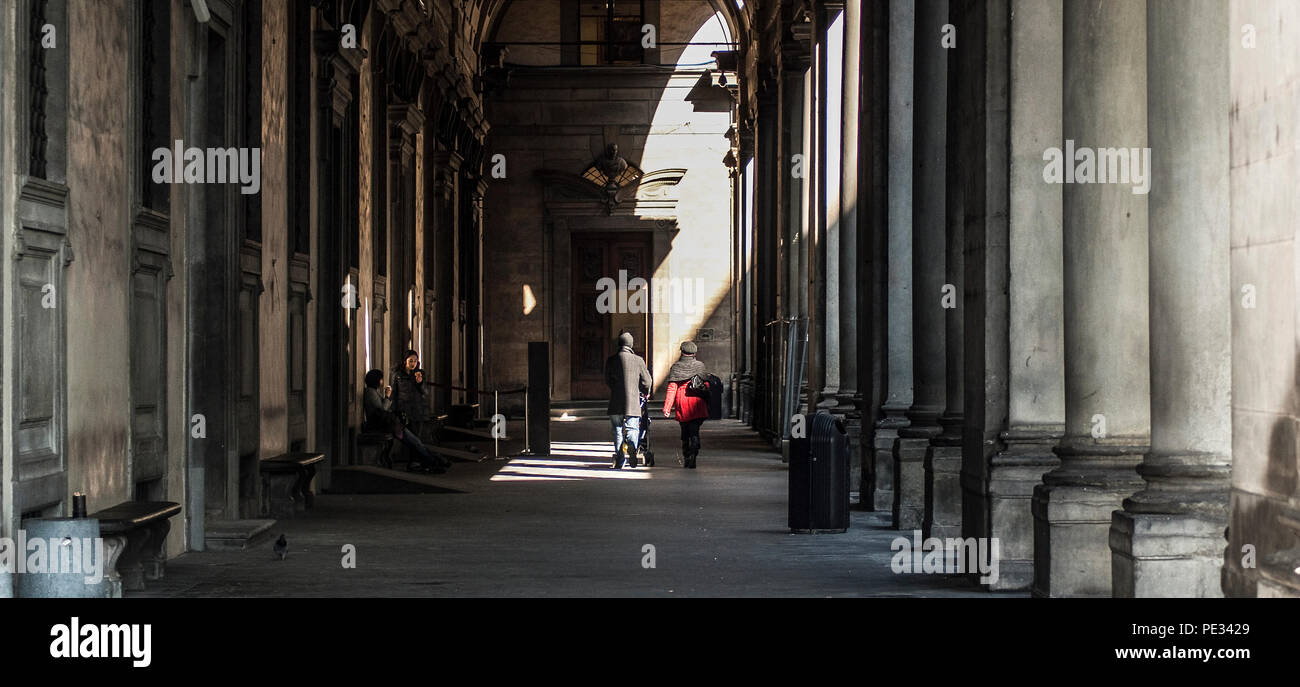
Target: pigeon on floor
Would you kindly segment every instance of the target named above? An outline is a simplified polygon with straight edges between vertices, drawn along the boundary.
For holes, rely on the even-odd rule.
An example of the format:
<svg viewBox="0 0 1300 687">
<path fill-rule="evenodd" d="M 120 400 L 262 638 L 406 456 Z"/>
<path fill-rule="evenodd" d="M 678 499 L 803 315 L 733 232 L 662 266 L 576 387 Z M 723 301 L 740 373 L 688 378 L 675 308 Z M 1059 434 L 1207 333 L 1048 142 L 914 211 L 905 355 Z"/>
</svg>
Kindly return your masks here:
<svg viewBox="0 0 1300 687">
<path fill-rule="evenodd" d="M 284 560 L 287 556 L 288 546 L 286 538 L 284 534 L 281 534 L 277 541 L 274 543 L 273 550 L 280 560 Z"/>
</svg>

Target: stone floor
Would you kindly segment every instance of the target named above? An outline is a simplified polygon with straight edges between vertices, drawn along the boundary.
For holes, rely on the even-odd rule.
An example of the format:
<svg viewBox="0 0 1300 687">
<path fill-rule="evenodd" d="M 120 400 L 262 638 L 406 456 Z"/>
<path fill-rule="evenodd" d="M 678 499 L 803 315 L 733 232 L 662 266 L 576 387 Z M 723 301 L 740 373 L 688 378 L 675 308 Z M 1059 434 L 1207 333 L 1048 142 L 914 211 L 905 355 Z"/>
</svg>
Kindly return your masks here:
<svg viewBox="0 0 1300 687">
<path fill-rule="evenodd" d="M 320 495 L 311 513 L 275 524 L 271 538 L 246 551 L 189 553 L 168 562 L 167 576 L 138 597 L 533 596 L 904 596 L 930 597 L 991 596 L 958 576 L 892 573 L 890 543 L 899 533 L 886 527 L 881 514 L 855 511 L 847 534 L 794 535 L 786 527 L 787 467 L 738 421 L 707 422 L 702 434 L 703 451 L 696 471 L 681 469 L 675 463 L 676 422 L 660 420 L 651 426 L 659 466 L 614 472 L 608 465 L 609 433 L 607 420 L 552 423 L 552 456 L 457 464 L 440 482 L 465 493 L 390 495 Z M 272 554 L 272 538 L 286 535 L 290 551 L 283 562 Z M 343 567 L 345 545 L 355 546 L 355 568 Z M 654 568 L 643 567 L 647 545 L 654 546 Z"/>
</svg>

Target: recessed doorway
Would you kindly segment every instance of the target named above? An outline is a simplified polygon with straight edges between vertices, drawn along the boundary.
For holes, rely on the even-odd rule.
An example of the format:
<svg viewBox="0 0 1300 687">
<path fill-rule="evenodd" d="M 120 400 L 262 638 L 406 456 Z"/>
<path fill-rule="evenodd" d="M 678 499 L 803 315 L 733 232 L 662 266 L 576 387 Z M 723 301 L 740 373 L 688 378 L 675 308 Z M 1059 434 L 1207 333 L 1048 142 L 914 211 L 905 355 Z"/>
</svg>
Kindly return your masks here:
<svg viewBox="0 0 1300 687">
<path fill-rule="evenodd" d="M 650 233 L 617 233 L 575 232 L 572 236 L 572 263 L 571 300 L 573 321 L 571 348 L 571 397 L 575 400 L 607 399 L 609 391 L 604 378 L 605 359 L 616 351 L 615 340 L 624 329 L 633 333 L 635 351 L 649 362 L 651 331 L 649 293 L 644 294 L 644 308 L 631 308 L 618 306 L 629 302 L 631 291 L 621 289 L 634 278 L 649 280 L 651 276 L 652 241 Z M 598 283 L 602 278 L 609 278 L 616 284 L 614 297 L 609 299 L 614 308 L 597 308 L 597 301 L 601 294 Z"/>
</svg>

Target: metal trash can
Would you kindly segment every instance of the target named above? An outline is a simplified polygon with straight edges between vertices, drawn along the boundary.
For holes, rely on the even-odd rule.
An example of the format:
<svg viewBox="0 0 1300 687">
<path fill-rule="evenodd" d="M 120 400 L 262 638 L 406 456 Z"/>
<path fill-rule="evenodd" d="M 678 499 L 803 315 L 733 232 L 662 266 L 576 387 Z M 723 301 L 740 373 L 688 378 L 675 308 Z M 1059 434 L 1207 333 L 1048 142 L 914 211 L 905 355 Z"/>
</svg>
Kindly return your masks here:
<svg viewBox="0 0 1300 687">
<path fill-rule="evenodd" d="M 843 533 L 849 528 L 849 450 L 847 434 L 842 422 L 824 411 L 812 416 L 809 437 L 790 439 L 788 525 L 793 533 Z"/>
</svg>

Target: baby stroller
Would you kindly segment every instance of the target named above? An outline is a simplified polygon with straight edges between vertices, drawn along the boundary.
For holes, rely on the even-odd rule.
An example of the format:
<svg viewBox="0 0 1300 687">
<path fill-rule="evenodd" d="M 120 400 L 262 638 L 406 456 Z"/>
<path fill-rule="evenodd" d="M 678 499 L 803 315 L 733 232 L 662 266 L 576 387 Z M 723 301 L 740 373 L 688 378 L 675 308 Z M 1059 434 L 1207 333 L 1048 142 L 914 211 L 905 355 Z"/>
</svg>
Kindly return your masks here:
<svg viewBox="0 0 1300 687">
<path fill-rule="evenodd" d="M 647 405 L 649 400 L 648 396 L 643 394 L 640 398 L 641 418 L 639 429 L 638 448 L 638 453 L 640 458 L 640 462 L 647 467 L 654 467 L 654 453 L 650 450 L 649 443 L 649 427 L 651 420 L 650 414 L 647 410 Z"/>
</svg>

